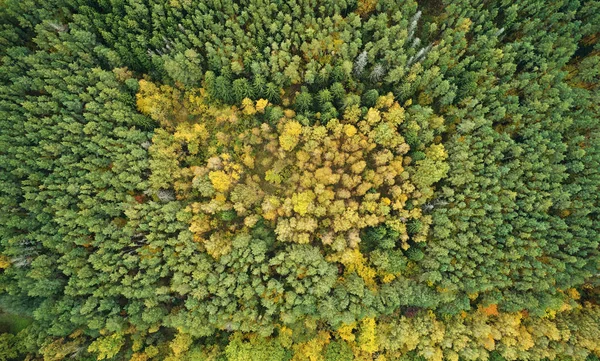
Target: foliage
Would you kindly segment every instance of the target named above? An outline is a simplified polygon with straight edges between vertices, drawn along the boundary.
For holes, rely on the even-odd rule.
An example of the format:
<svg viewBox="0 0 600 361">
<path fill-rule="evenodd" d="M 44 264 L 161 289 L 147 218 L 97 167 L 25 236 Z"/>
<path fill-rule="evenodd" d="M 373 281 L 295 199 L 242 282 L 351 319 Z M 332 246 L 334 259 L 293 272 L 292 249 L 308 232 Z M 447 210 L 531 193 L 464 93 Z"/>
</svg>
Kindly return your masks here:
<svg viewBox="0 0 600 361">
<path fill-rule="evenodd" d="M 600 355 L 600 216 L 598 187 L 600 183 L 600 1 L 550 1 L 249 0 L 239 1 L 144 0 L 110 1 L 51 0 L 44 2 L 7 0 L 0 5 L 0 360 L 81 360 L 182 361 L 285 360 L 301 361 L 400 360 L 597 360 Z"/>
</svg>

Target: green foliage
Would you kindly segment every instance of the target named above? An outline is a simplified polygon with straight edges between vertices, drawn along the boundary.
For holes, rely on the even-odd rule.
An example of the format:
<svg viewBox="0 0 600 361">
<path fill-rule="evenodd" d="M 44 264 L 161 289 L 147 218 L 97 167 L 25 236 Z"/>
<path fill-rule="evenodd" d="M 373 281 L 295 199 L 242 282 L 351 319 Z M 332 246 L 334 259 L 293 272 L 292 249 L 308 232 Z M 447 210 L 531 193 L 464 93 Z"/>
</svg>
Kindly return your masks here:
<svg viewBox="0 0 600 361">
<path fill-rule="evenodd" d="M 234 336 L 225 349 L 225 354 L 227 357 L 227 361 L 251 361 L 255 360 L 276 361 L 285 361 L 290 359 L 289 356 L 281 345 L 277 341 L 264 339 L 260 338 L 251 340 L 250 342 L 246 342 L 238 336 Z"/>
<path fill-rule="evenodd" d="M 368 107 L 374 107 L 376 103 L 379 96 L 379 92 L 375 89 L 371 89 L 364 93 L 362 97 L 362 104 Z"/>
<path fill-rule="evenodd" d="M 20 353 L 16 338 L 18 338 L 12 334 L 8 333 L 2 333 L 0 336 L 0 360 L 5 361 L 16 360 Z"/>
<path fill-rule="evenodd" d="M 349 0 L 142 1 L 8 0 L 0 2 L 0 360 L 254 361 L 447 360 L 597 360 L 600 355 L 600 248 L 600 95 L 600 1 L 449 1 Z"/>
<path fill-rule="evenodd" d="M 324 355 L 325 361 L 353 361 L 353 353 L 351 349 L 347 343 L 343 341 L 335 341 L 328 344 L 325 349 Z"/>
</svg>

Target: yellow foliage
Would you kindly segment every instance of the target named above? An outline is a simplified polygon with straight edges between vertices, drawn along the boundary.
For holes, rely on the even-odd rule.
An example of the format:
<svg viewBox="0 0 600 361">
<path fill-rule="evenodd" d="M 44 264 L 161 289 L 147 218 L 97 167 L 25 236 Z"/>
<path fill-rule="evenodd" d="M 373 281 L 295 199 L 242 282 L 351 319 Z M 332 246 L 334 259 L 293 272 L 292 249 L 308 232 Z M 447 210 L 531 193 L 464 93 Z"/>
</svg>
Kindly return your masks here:
<svg viewBox="0 0 600 361">
<path fill-rule="evenodd" d="M 367 16 L 370 13 L 375 10 L 378 1 L 376 0 L 358 0 L 358 5 L 356 11 L 357 14 L 363 17 Z"/>
<path fill-rule="evenodd" d="M 365 257 L 361 254 L 358 248 L 351 249 L 347 248 L 342 253 L 335 256 L 330 256 L 328 260 L 334 261 L 338 261 L 342 263 L 346 268 L 347 272 L 356 272 L 364 280 L 366 285 L 370 288 L 377 287 L 374 279 L 376 275 L 376 271 L 372 268 L 366 265 L 367 261 Z"/>
<path fill-rule="evenodd" d="M 158 86 L 149 81 L 143 79 L 139 81 L 139 90 L 136 96 L 136 104 L 140 112 L 149 116 L 160 123 L 162 127 L 171 130 L 179 124 L 187 122 L 190 115 L 204 115 L 203 120 L 217 118 L 222 114 L 225 108 L 219 108 L 209 107 L 204 101 L 204 89 L 194 89 L 182 91 L 176 88 L 165 85 Z M 231 108 L 227 111 L 231 116 Z"/>
<path fill-rule="evenodd" d="M 474 300 L 476 300 L 479 295 L 479 293 L 477 292 L 473 293 L 466 295 L 470 298 L 469 299 L 473 301 Z"/>
<path fill-rule="evenodd" d="M 376 324 L 374 318 L 364 318 L 361 322 L 358 345 L 361 350 L 369 353 L 373 353 L 377 351 L 378 347 L 376 342 L 375 331 Z"/>
<path fill-rule="evenodd" d="M 343 340 L 348 342 L 352 342 L 354 341 L 356 337 L 353 333 L 353 331 L 356 327 L 356 323 L 352 323 L 348 324 L 344 323 L 338 328 L 337 332 L 338 336 Z"/>
<path fill-rule="evenodd" d="M 271 183 L 276 184 L 280 184 L 282 181 L 282 177 L 277 173 L 273 170 L 268 170 L 265 174 L 265 180 Z"/>
<path fill-rule="evenodd" d="M 330 185 L 334 184 L 338 182 L 340 178 L 340 174 L 333 174 L 332 169 L 328 167 L 324 167 L 316 170 L 314 174 L 314 179 L 318 181 L 318 186 L 329 185 Z M 323 189 L 324 191 L 324 187 L 322 187 Z"/>
<path fill-rule="evenodd" d="M 114 333 L 110 335 L 98 338 L 94 341 L 87 347 L 89 352 L 97 353 L 97 359 L 100 360 L 106 359 L 110 359 L 117 355 L 123 346 L 125 342 L 122 333 Z"/>
<path fill-rule="evenodd" d="M 570 288 L 566 290 L 567 295 L 572 299 L 575 300 L 579 300 L 581 296 L 580 295 L 578 291 L 574 288 Z"/>
<path fill-rule="evenodd" d="M 244 98 L 242 101 L 242 110 L 243 114 L 250 116 L 256 114 L 257 111 L 254 106 L 254 102 L 250 99 L 248 98 Z"/>
<path fill-rule="evenodd" d="M 182 123 L 177 126 L 174 134 L 174 138 L 178 140 L 183 140 L 189 142 L 199 139 L 204 141 L 209 138 L 209 134 L 204 124 L 197 124 Z"/>
<path fill-rule="evenodd" d="M 147 347 L 146 346 L 145 351 L 146 355 L 151 358 L 156 356 L 159 354 L 159 350 L 156 346 L 152 345 Z"/>
<path fill-rule="evenodd" d="M 193 341 L 190 335 L 182 333 L 178 333 L 172 341 L 171 340 L 170 346 L 175 356 L 179 356 L 188 350 L 191 345 Z"/>
<path fill-rule="evenodd" d="M 357 132 L 357 128 L 350 124 L 346 124 L 345 126 L 344 124 L 344 132 L 346 136 L 350 137 L 354 136 Z"/>
<path fill-rule="evenodd" d="M 302 133 L 302 125 L 296 121 L 290 121 L 285 124 L 282 133 L 279 137 L 279 141 L 281 146 L 283 150 L 289 151 L 293 149 L 298 143 L 300 134 Z"/>
<path fill-rule="evenodd" d="M 364 170 L 366 166 L 366 162 L 363 160 L 360 161 L 355 163 L 351 166 L 351 171 L 356 174 L 360 173 Z"/>
<path fill-rule="evenodd" d="M 150 82 L 143 79 L 139 81 L 139 91 L 136 96 L 138 109 L 144 114 L 150 115 L 154 119 L 161 120 L 165 118 L 167 112 L 173 107 L 168 95 L 173 92 L 173 88 L 166 85 L 164 85 L 160 88 L 151 82 Z"/>
<path fill-rule="evenodd" d="M 131 350 L 135 352 L 139 351 L 143 348 L 144 344 L 144 340 L 141 338 L 136 337 L 132 339 L 132 343 Z M 131 329 L 131 333 L 134 333 L 135 331 L 135 327 L 132 331 Z"/>
<path fill-rule="evenodd" d="M 372 125 L 378 123 L 381 119 L 380 111 L 374 108 L 370 108 L 367 113 L 366 117 L 366 121 L 370 124 Z"/>
<path fill-rule="evenodd" d="M 385 274 L 382 279 L 382 282 L 387 284 L 394 280 L 397 277 L 393 274 Z"/>
<path fill-rule="evenodd" d="M 494 350 L 495 348 L 495 341 L 492 334 L 490 333 L 483 341 L 483 347 L 490 351 Z"/>
<path fill-rule="evenodd" d="M 209 107 L 203 103 L 203 91 L 185 92 L 169 87 L 160 87 L 142 80 L 138 97 L 140 108 L 155 118 L 178 123 L 165 135 L 154 135 L 158 142 L 152 152 L 152 183 L 156 189 L 169 189 L 174 182 L 178 199 L 193 201 L 191 228 L 196 241 L 203 244 L 208 253 L 217 258 L 229 250 L 227 237 L 208 237 L 211 231 L 218 230 L 232 234 L 247 230 L 261 218 L 275 229 L 279 240 L 306 243 L 319 239 L 339 254 L 344 254 L 350 267 L 373 288 L 376 275 L 389 282 L 396 276 L 376 273 L 358 251 L 342 252 L 358 247 L 360 229 L 384 223 L 400 233 L 399 237 L 406 246 L 409 238 L 405 223 L 407 219 L 422 219 L 422 231 L 411 239 L 417 241 L 424 240 L 430 223 L 420 212 L 421 206 L 407 212 L 404 208 L 410 198 L 422 204 L 432 196 L 431 192 L 417 186 L 415 174 L 409 169 L 411 161 L 405 154 L 411 149 L 398 132 L 397 125 L 405 121 L 405 110 L 394 99 L 392 93 L 380 97 L 364 117 L 357 105 L 347 107 L 342 120 L 332 119 L 325 125 L 305 127 L 295 119 L 295 113 L 289 109 L 284 110 L 285 117 L 274 127 L 264 123 L 253 128 L 245 128 L 249 122 L 237 122 L 243 116 L 252 116 L 265 110 L 269 101 L 244 99 L 240 107 Z M 429 158 L 444 159 L 447 155 L 442 145 L 434 145 L 424 150 Z M 229 216 L 235 211 L 236 222 L 226 221 L 220 217 Z M 407 127 L 419 131 L 419 124 L 413 120 Z M 193 120 L 190 116 L 194 114 L 201 115 Z M 194 164 L 183 169 L 185 164 Z M 152 99 L 162 104 L 154 104 Z"/>
<path fill-rule="evenodd" d="M 133 354 L 129 361 L 147 361 L 148 359 L 148 355 L 144 353 L 137 353 L 137 352 Z"/>
<path fill-rule="evenodd" d="M 204 144 L 207 139 L 209 138 L 209 134 L 204 124 L 199 124 L 181 123 L 176 126 L 176 130 L 174 134 L 173 133 L 173 138 L 178 141 L 183 141 L 187 143 L 187 147 L 190 154 L 195 155 L 200 151 L 200 145 Z"/>
<path fill-rule="evenodd" d="M 309 190 L 310 191 L 306 191 L 299 193 L 297 193 L 292 196 L 292 202 L 294 211 L 301 215 L 304 215 L 309 212 L 314 200 L 315 200 L 315 196 L 314 192 Z"/>
<path fill-rule="evenodd" d="M 435 161 L 442 161 L 446 159 L 447 157 L 447 153 L 445 150 L 444 146 L 441 144 L 433 144 L 425 150 L 426 156 L 432 160 Z"/>
<path fill-rule="evenodd" d="M 0 269 L 7 269 L 11 264 L 10 260 L 7 256 L 3 255 L 0 255 Z"/>
<path fill-rule="evenodd" d="M 434 116 L 429 119 L 429 126 L 433 129 L 437 129 L 443 126 L 444 122 L 444 118 L 440 116 Z"/>
<path fill-rule="evenodd" d="M 295 352 L 292 361 L 325 361 L 322 355 L 323 348 L 329 343 L 330 337 L 329 333 L 325 331 L 320 331 L 315 338 L 303 343 L 298 344 L 293 347 Z"/>
<path fill-rule="evenodd" d="M 260 113 L 264 113 L 265 108 L 268 106 L 268 100 L 263 99 L 259 99 L 256 103 L 256 111 Z"/>
<path fill-rule="evenodd" d="M 310 154 L 309 154 L 306 152 L 301 150 L 297 152 L 296 153 L 296 157 L 299 163 L 305 163 L 309 161 L 310 159 Z"/>
<path fill-rule="evenodd" d="M 204 240 L 204 247 L 206 248 L 206 252 L 214 258 L 217 259 L 226 254 L 230 252 L 232 247 L 232 235 L 220 232 L 216 232 L 211 235 L 208 240 Z"/>
<path fill-rule="evenodd" d="M 533 347 L 535 344 L 532 336 L 524 326 L 520 326 L 522 327 L 519 327 L 519 331 L 517 341 L 518 339 L 518 345 L 520 350 L 527 350 Z"/>
<path fill-rule="evenodd" d="M 376 102 L 375 108 L 379 109 L 392 107 L 394 103 L 394 96 L 392 92 L 390 92 L 387 94 L 379 97 Z"/>
<path fill-rule="evenodd" d="M 470 28 L 472 24 L 472 21 L 468 18 L 464 18 L 459 20 L 457 29 L 461 31 L 467 32 Z"/>
<path fill-rule="evenodd" d="M 405 109 L 403 108 L 396 102 L 383 115 L 386 120 L 395 125 L 399 125 L 400 124 L 404 121 L 405 115 Z"/>
<path fill-rule="evenodd" d="M 255 163 L 254 159 L 251 154 L 245 153 L 242 159 L 242 160 L 245 166 L 246 166 L 251 169 L 253 169 L 255 165 Z"/>
<path fill-rule="evenodd" d="M 136 96 L 136 104 L 140 112 L 149 116 L 160 123 L 163 128 L 171 129 L 176 124 L 186 120 L 190 110 L 193 108 L 186 99 L 186 94 L 175 88 L 165 85 L 157 86 L 151 82 L 143 79 L 139 81 L 139 90 Z"/>
<path fill-rule="evenodd" d="M 277 208 L 281 205 L 280 201 L 277 197 L 273 196 L 268 196 L 270 197 L 265 198 L 263 202 L 262 203 L 262 212 L 264 218 L 268 220 L 275 220 L 278 214 Z"/>
<path fill-rule="evenodd" d="M 278 340 L 282 346 L 286 347 L 287 348 L 291 347 L 291 346 L 293 342 L 292 337 L 293 333 L 291 329 L 285 326 L 283 326 L 279 329 L 278 336 Z"/>
<path fill-rule="evenodd" d="M 232 182 L 230 176 L 225 173 L 226 172 L 220 171 L 213 171 L 209 173 L 209 178 L 215 190 L 220 191 L 218 192 L 223 192 L 227 191 L 230 187 Z"/>
<path fill-rule="evenodd" d="M 285 109 L 287 110 L 284 110 L 284 115 L 289 119 L 290 119 L 294 118 L 296 114 L 293 110 L 289 109 Z"/>
<path fill-rule="evenodd" d="M 193 91 L 186 93 L 186 102 L 185 106 L 187 110 L 188 110 L 190 114 L 197 115 L 214 112 L 214 109 L 206 105 L 204 101 L 204 90 L 202 89 L 197 90 L 201 96 L 195 95 Z"/>
<path fill-rule="evenodd" d="M 351 124 L 354 124 L 358 122 L 360 117 L 361 113 L 360 107 L 357 105 L 353 105 L 349 107 L 345 110 L 344 116 L 344 120 Z"/>
</svg>

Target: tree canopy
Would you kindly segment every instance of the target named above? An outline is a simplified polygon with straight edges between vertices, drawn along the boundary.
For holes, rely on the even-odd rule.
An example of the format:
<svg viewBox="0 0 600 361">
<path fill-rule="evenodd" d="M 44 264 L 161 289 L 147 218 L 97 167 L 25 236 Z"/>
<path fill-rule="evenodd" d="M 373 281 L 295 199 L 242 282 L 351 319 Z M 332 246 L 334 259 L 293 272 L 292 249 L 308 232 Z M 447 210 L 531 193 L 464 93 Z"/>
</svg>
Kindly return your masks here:
<svg viewBox="0 0 600 361">
<path fill-rule="evenodd" d="M 599 360 L 600 352 L 600 2 L 596 0 L 421 0 L 110 0 L 3 0 L 0 11 L 0 360 L 73 360 L 352 361 Z"/>
</svg>

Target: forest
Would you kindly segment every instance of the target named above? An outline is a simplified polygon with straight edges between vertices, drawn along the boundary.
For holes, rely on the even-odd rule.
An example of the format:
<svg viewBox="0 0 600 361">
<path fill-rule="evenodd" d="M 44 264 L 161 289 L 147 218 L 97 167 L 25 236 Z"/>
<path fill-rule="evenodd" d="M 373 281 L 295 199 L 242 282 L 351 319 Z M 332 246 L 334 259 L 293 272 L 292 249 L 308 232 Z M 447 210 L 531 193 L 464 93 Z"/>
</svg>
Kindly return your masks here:
<svg viewBox="0 0 600 361">
<path fill-rule="evenodd" d="M 600 361 L 600 0 L 0 0 L 0 361 L 397 361 Z"/>
</svg>

